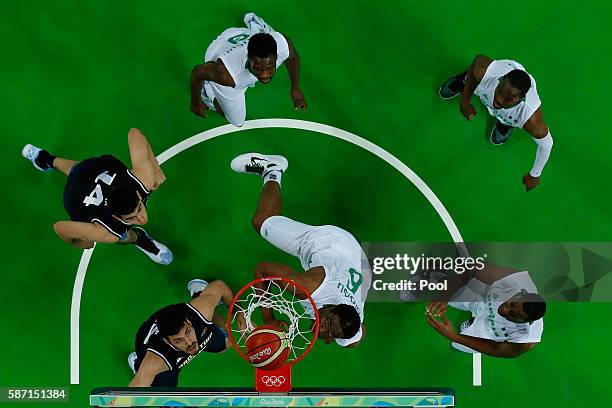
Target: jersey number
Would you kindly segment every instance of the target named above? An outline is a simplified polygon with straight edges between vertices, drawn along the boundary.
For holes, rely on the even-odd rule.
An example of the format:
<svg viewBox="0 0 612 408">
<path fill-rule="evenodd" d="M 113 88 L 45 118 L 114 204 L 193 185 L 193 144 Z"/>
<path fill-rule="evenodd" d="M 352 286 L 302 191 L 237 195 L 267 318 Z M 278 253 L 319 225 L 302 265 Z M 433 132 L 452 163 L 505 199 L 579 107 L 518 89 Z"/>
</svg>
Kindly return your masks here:
<svg viewBox="0 0 612 408">
<path fill-rule="evenodd" d="M 96 186 L 93 191 L 89 195 L 84 198 L 83 203 L 87 206 L 91 205 L 98 206 L 102 203 L 104 196 L 103 198 L 102 188 L 98 181 L 100 181 L 107 185 L 111 185 L 114 180 L 116 173 L 111 176 L 108 173 L 108 171 L 104 171 L 104 172 L 98 175 L 94 181 L 96 182 Z"/>
<path fill-rule="evenodd" d="M 354 268 L 350 268 L 349 271 L 349 279 L 347 282 L 347 286 L 352 293 L 355 294 L 361 285 L 363 281 L 363 278 L 361 273 L 357 272 Z"/>
<path fill-rule="evenodd" d="M 235 45 L 244 40 L 250 37 L 249 36 L 248 34 L 239 34 L 237 35 L 232 37 L 228 39 L 228 42 Z"/>
</svg>

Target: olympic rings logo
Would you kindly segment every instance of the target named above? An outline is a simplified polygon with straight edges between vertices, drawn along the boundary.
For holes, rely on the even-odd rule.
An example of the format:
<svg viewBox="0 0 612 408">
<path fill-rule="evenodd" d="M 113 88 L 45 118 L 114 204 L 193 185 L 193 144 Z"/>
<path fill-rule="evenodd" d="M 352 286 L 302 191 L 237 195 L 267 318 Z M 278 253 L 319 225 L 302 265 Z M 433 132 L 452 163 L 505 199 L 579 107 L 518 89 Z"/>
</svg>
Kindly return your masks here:
<svg viewBox="0 0 612 408">
<path fill-rule="evenodd" d="M 262 381 L 266 386 L 271 387 L 280 387 L 286 381 L 284 376 L 268 376 L 266 375 L 261 378 Z"/>
</svg>

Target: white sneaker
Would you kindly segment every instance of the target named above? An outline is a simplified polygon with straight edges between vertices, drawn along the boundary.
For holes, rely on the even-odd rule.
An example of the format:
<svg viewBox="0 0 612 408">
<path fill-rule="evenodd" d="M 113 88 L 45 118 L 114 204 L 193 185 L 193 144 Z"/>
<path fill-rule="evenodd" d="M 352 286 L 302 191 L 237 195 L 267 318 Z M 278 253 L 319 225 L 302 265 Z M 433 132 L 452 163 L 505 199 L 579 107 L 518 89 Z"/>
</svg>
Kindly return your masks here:
<svg viewBox="0 0 612 408">
<path fill-rule="evenodd" d="M 274 30 L 262 19 L 252 12 L 245 14 L 243 22 L 244 21 L 245 26 L 250 30 L 253 31 L 267 33 Z"/>
<path fill-rule="evenodd" d="M 204 280 L 200 279 L 193 279 L 187 284 L 187 288 L 189 292 L 192 297 L 194 296 L 194 293 L 203 291 L 208 285 L 208 282 Z"/>
<path fill-rule="evenodd" d="M 53 168 L 42 168 L 35 162 L 39 154 L 43 149 L 37 147 L 31 144 L 26 144 L 23 148 L 21 153 L 23 157 L 27 159 L 32 162 L 33 166 L 38 170 L 43 172 L 47 172 L 53 170 Z"/>
<path fill-rule="evenodd" d="M 265 155 L 258 153 L 247 153 L 237 156 L 232 160 L 230 165 L 232 170 L 239 173 L 253 174 L 257 174 L 264 177 L 271 171 L 277 170 L 283 173 L 288 167 L 288 162 L 285 157 L 277 155 Z"/>
<path fill-rule="evenodd" d="M 133 352 L 129 354 L 128 359 L 128 365 L 135 375 L 136 373 L 135 364 L 137 359 L 137 355 L 136 352 Z"/>
<path fill-rule="evenodd" d="M 139 227 L 133 227 L 132 229 L 139 235 L 143 235 L 147 237 L 155 246 L 158 250 L 157 254 L 153 253 L 137 244 L 134 241 L 133 243 L 135 247 L 147 255 L 150 259 L 159 264 L 163 265 L 167 265 L 171 263 L 173 259 L 173 253 L 164 245 L 151 238 L 145 230 Z"/>
</svg>

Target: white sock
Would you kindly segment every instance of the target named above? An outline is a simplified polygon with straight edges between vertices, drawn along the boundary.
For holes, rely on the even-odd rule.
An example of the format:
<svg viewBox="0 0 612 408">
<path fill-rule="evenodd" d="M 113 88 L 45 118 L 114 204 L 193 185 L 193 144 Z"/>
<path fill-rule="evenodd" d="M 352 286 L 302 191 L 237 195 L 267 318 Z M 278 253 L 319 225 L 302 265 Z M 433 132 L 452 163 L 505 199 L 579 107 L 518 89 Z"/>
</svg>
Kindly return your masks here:
<svg viewBox="0 0 612 408">
<path fill-rule="evenodd" d="M 264 183 L 264 184 L 269 181 L 274 181 L 278 183 L 279 185 L 281 184 L 281 180 L 282 172 L 278 170 L 273 170 L 269 172 L 263 177 Z"/>
</svg>

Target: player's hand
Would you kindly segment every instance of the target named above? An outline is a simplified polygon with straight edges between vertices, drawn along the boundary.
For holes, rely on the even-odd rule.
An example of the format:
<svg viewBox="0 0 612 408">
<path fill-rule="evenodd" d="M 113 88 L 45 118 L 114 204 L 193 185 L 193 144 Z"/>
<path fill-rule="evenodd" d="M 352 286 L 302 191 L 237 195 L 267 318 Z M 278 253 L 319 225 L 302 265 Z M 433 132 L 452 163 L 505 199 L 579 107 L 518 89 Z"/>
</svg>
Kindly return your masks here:
<svg viewBox="0 0 612 408">
<path fill-rule="evenodd" d="M 166 177 L 164 173 L 158 165 L 157 165 L 154 171 L 154 183 L 152 189 L 153 190 L 155 190 L 162 184 L 166 181 Z"/>
<path fill-rule="evenodd" d="M 291 98 L 293 102 L 295 111 L 296 110 L 302 110 L 306 111 L 307 107 L 307 104 L 304 96 L 300 88 L 296 87 L 291 89 Z"/>
<path fill-rule="evenodd" d="M 464 117 L 469 121 L 470 121 L 476 116 L 477 112 L 475 108 L 471 103 L 467 102 L 461 102 L 460 105 L 460 110 Z"/>
<path fill-rule="evenodd" d="M 428 323 L 431 327 L 443 336 L 447 338 L 452 342 L 457 334 L 452 324 L 446 317 L 442 316 L 439 318 L 442 320 L 439 320 L 431 314 L 427 313 L 425 315 Z"/>
<path fill-rule="evenodd" d="M 277 327 L 283 330 L 284 331 L 288 331 L 288 324 L 284 321 L 283 321 L 273 318 L 269 319 L 267 319 L 264 323 L 268 325 L 272 325 Z"/>
<path fill-rule="evenodd" d="M 191 111 L 195 114 L 203 118 L 207 118 L 207 114 L 206 113 L 210 108 L 204 103 L 200 101 L 200 102 L 195 103 L 191 103 Z"/>
<path fill-rule="evenodd" d="M 448 308 L 448 302 L 431 302 L 427 305 L 426 309 L 426 313 L 433 315 L 435 317 L 439 317 L 443 315 L 446 311 Z"/>
<path fill-rule="evenodd" d="M 247 327 L 247 322 L 243 312 L 238 312 L 236 315 L 236 323 L 238 330 L 242 332 L 243 331 L 247 330 L 248 326 Z"/>
<path fill-rule="evenodd" d="M 525 186 L 527 192 L 534 188 L 538 185 L 540 184 L 540 177 L 535 177 L 531 176 L 529 172 L 523 176 L 522 181 Z"/>
</svg>

